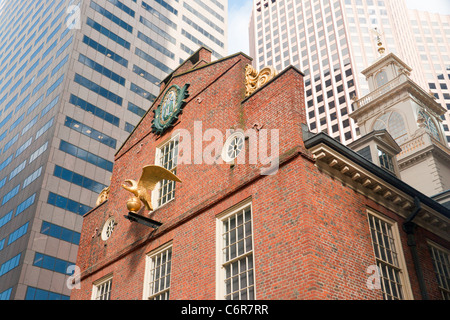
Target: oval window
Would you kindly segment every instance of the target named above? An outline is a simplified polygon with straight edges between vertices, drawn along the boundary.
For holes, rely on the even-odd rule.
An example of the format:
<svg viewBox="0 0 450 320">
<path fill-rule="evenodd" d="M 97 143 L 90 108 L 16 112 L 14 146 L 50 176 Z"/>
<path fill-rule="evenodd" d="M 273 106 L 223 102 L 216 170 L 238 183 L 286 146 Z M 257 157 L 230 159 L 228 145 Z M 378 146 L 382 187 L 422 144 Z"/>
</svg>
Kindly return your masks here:
<svg viewBox="0 0 450 320">
<path fill-rule="evenodd" d="M 222 151 L 222 159 L 226 162 L 230 162 L 237 158 L 243 149 L 245 144 L 245 137 L 243 133 L 241 132 L 236 132 L 229 136 L 229 137 L 226 141 Z"/>
<path fill-rule="evenodd" d="M 107 241 L 105 240 L 109 239 L 113 231 L 116 224 L 114 218 L 109 218 L 105 223 L 102 230 L 101 236 L 102 240 Z"/>
</svg>

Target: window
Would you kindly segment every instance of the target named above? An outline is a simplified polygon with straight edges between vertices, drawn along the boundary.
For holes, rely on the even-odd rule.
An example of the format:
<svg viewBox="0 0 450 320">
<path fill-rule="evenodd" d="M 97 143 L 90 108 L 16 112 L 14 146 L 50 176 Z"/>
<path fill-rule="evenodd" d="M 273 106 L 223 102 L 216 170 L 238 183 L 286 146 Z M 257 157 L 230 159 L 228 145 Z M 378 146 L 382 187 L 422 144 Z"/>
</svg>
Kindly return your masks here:
<svg viewBox="0 0 450 320">
<path fill-rule="evenodd" d="M 102 34 L 106 36 L 120 45 L 126 49 L 130 50 L 130 48 L 131 44 L 127 41 L 111 31 L 104 27 L 100 24 L 89 18 L 88 17 L 86 22 L 88 26 L 90 26 Z"/>
<path fill-rule="evenodd" d="M 153 40 L 149 37 L 142 33 L 143 32 L 138 31 L 138 33 L 137 37 L 146 43 L 154 48 L 168 57 L 172 59 L 174 59 L 175 55 L 157 42 Z M 139 55 L 137 51 L 136 50 L 136 54 Z"/>
<path fill-rule="evenodd" d="M 113 168 L 113 163 L 90 152 L 80 148 L 61 139 L 59 149 L 60 150 L 80 159 L 81 159 L 110 172 L 112 172 Z"/>
<path fill-rule="evenodd" d="M 169 300 L 172 257 L 172 248 L 171 243 L 164 246 L 155 252 L 147 256 L 144 289 L 144 299 L 159 300 Z"/>
<path fill-rule="evenodd" d="M 52 271 L 54 271 L 65 275 L 68 274 L 68 267 L 74 264 L 70 262 L 65 260 L 64 260 L 51 256 L 36 252 L 34 257 L 33 266 L 35 266 Z"/>
<path fill-rule="evenodd" d="M 128 110 L 134 113 L 140 117 L 143 117 L 145 114 L 146 112 L 147 111 L 143 109 L 130 102 L 128 104 Z"/>
<path fill-rule="evenodd" d="M 0 277 L 2 276 L 11 270 L 17 267 L 19 264 L 21 256 L 21 253 L 19 253 L 19 254 L 7 261 L 0 265 Z"/>
<path fill-rule="evenodd" d="M 133 83 L 131 83 L 130 86 L 130 90 L 134 92 L 144 98 L 152 102 L 156 99 L 156 96 L 155 96 L 149 92 L 138 86 Z"/>
<path fill-rule="evenodd" d="M 54 176 L 62 179 L 87 189 L 98 194 L 107 186 L 103 184 L 69 170 L 56 165 L 54 169 Z"/>
<path fill-rule="evenodd" d="M 385 300 L 400 300 L 408 298 L 410 295 L 409 283 L 406 282 L 408 278 L 402 251 L 399 242 L 399 235 L 397 225 L 393 222 L 369 212 L 368 216 L 369 224 L 376 261 L 380 277 L 380 283 L 383 296 Z"/>
<path fill-rule="evenodd" d="M 393 111 L 385 113 L 376 120 L 374 125 L 373 130 L 379 130 L 386 129 L 389 133 L 396 141 L 400 146 L 408 137 L 406 127 L 402 116 L 396 112 Z"/>
<path fill-rule="evenodd" d="M 23 212 L 24 211 L 32 205 L 33 205 L 36 197 L 36 193 L 35 193 L 29 197 L 20 204 L 17 207 L 17 209 L 15 215 L 16 216 Z"/>
<path fill-rule="evenodd" d="M 32 287 L 27 287 L 27 290 L 25 300 L 70 300 L 70 296 L 63 295 L 61 294 Z"/>
<path fill-rule="evenodd" d="M 430 249 L 432 257 L 433 264 L 437 279 L 438 283 L 442 296 L 443 300 L 450 300 L 450 255 L 449 251 L 438 246 L 430 243 Z"/>
<path fill-rule="evenodd" d="M 11 233 L 9 236 L 7 245 L 10 245 L 24 235 L 25 235 L 28 230 L 28 228 L 29 222 L 26 223 Z"/>
<path fill-rule="evenodd" d="M 92 300 L 110 300 L 111 295 L 112 279 L 112 275 L 110 275 L 94 283 L 92 294 Z"/>
<path fill-rule="evenodd" d="M 241 132 L 235 132 L 227 139 L 224 145 L 224 147 L 222 151 L 222 159 L 226 162 L 230 162 L 237 158 L 239 154 L 240 154 L 244 147 L 245 141 L 245 137 L 243 133 Z"/>
<path fill-rule="evenodd" d="M 97 107 L 90 103 L 72 94 L 71 94 L 69 102 L 74 105 L 79 107 L 84 110 L 94 115 L 95 116 L 100 118 L 118 127 L 120 122 L 120 119 L 112 114 L 98 107 Z"/>
<path fill-rule="evenodd" d="M 1 206 L 2 205 L 4 205 L 6 203 L 15 196 L 19 192 L 20 188 L 20 182 L 19 184 L 6 194 L 5 195 L 3 198 Z"/>
<path fill-rule="evenodd" d="M 436 139 L 439 141 L 440 141 L 439 132 L 437 127 L 431 118 L 428 114 L 422 111 L 419 111 L 418 115 L 419 121 L 423 121 L 423 123 L 428 132 Z"/>
<path fill-rule="evenodd" d="M 12 289 L 13 288 L 10 288 L 2 292 L 0 292 L 0 301 L 4 301 L 9 300 L 11 295 Z"/>
<path fill-rule="evenodd" d="M 376 76 L 376 82 L 378 87 L 380 87 L 387 83 L 388 82 L 387 75 L 385 71 L 380 71 Z"/>
<path fill-rule="evenodd" d="M 42 165 L 40 168 L 35 171 L 24 180 L 22 190 L 34 181 L 41 175 L 42 171 Z"/>
<path fill-rule="evenodd" d="M 135 51 L 136 55 L 144 59 L 152 64 L 164 72 L 168 74 L 172 72 L 172 69 L 171 69 L 164 64 L 162 63 L 158 60 L 154 58 L 150 55 L 143 51 L 138 48 L 136 48 Z"/>
<path fill-rule="evenodd" d="M 44 152 L 47 150 L 48 145 L 48 141 L 47 141 L 38 149 L 32 154 L 31 154 L 29 163 L 31 163 L 36 159 Z"/>
<path fill-rule="evenodd" d="M 115 219 L 111 217 L 105 223 L 102 230 L 101 235 L 102 240 L 105 241 L 110 238 L 114 230 L 114 228 L 116 224 Z"/>
<path fill-rule="evenodd" d="M 252 213 L 251 204 L 247 203 L 221 216 L 217 221 L 217 242 L 220 248 L 221 248 L 217 258 L 218 262 L 217 269 L 218 276 L 217 295 L 217 299 L 238 300 L 247 300 L 255 299 L 254 270 L 252 236 Z"/>
<path fill-rule="evenodd" d="M 178 152 L 178 137 L 175 137 L 156 150 L 156 164 L 170 171 L 176 175 Z M 175 193 L 175 186 L 176 182 L 169 180 L 164 180 L 157 185 L 156 190 L 158 198 L 157 203 L 158 207 L 163 205 L 174 199 Z"/>
<path fill-rule="evenodd" d="M 78 74 L 75 74 L 75 75 L 74 81 L 79 84 L 94 92 L 119 105 L 120 106 L 122 106 L 123 99 L 119 96 L 108 90 L 102 87 L 82 76 Z"/>
<path fill-rule="evenodd" d="M 78 214 L 82 216 L 91 210 L 92 208 L 88 206 L 62 196 L 50 192 L 48 196 L 47 203 L 52 205 L 74 213 Z"/>
<path fill-rule="evenodd" d="M 132 33 L 133 29 L 131 25 L 127 24 L 127 23 L 116 16 L 99 5 L 92 1 L 90 7 L 104 16 L 111 21 L 124 29 L 129 32 Z"/>
<path fill-rule="evenodd" d="M 389 171 L 394 173 L 395 171 L 393 163 L 393 156 L 388 153 L 380 149 L 378 149 L 378 154 L 380 165 L 383 168 Z"/>
<path fill-rule="evenodd" d="M 42 222 L 41 230 L 41 234 L 44 234 L 54 238 L 63 240 L 64 241 L 78 245 L 79 243 L 80 237 L 80 233 L 78 233 L 74 231 L 54 224 L 46 221 Z"/>
<path fill-rule="evenodd" d="M 103 144 L 115 149 L 116 147 L 117 141 L 111 137 L 108 136 L 71 118 L 67 117 L 66 117 L 64 125 L 91 138 L 98 141 Z"/>
<path fill-rule="evenodd" d="M 357 153 L 366 159 L 370 161 L 372 161 L 371 153 L 370 150 L 370 146 L 366 146 L 368 147 L 365 147 L 357 151 Z"/>
<path fill-rule="evenodd" d="M 133 65 L 133 72 L 137 74 L 143 78 L 156 85 L 157 86 L 159 86 L 160 82 L 160 79 L 159 79 L 153 75 L 136 65 Z"/>
<path fill-rule="evenodd" d="M 120 64 L 125 67 L 128 67 L 128 61 L 112 51 L 93 40 L 86 36 L 83 37 L 83 42 L 94 49 Z"/>
</svg>

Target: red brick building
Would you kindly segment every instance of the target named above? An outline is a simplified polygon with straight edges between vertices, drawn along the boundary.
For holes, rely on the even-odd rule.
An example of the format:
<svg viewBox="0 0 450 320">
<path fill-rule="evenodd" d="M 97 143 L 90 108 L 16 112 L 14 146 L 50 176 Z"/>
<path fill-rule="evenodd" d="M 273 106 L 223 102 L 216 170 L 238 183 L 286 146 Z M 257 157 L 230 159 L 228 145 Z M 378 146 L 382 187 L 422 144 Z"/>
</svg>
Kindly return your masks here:
<svg viewBox="0 0 450 320">
<path fill-rule="evenodd" d="M 448 274 L 440 270 L 448 260 L 450 213 L 446 208 L 324 134 L 313 135 L 305 129 L 303 74 L 293 67 L 288 68 L 246 97 L 246 67 L 252 60 L 243 54 L 236 54 L 211 63 L 211 52 L 202 48 L 170 75 L 161 85 L 161 93 L 152 107 L 117 153 L 107 200 L 85 215 L 77 262 L 81 273 L 75 275 L 71 299 L 112 299 L 125 300 L 169 298 L 175 300 L 246 298 L 255 299 L 440 299 L 449 294 L 439 281 L 448 280 Z M 143 167 L 154 164 L 162 166 L 176 174 L 182 182 L 163 181 L 152 193 L 153 212 L 142 206 L 135 215 L 126 208 L 131 194 L 121 186 L 126 179 L 139 180 Z M 157 109 L 175 84 L 186 92 L 178 114 L 170 119 Z M 221 160 L 221 152 L 211 146 L 219 136 L 224 136 L 225 152 L 244 146 L 238 158 L 227 162 Z M 225 140 L 227 131 L 246 133 L 244 139 Z M 154 125 L 157 114 L 170 125 L 163 129 Z M 251 150 L 258 141 L 258 158 Z M 267 141 L 268 150 L 263 150 L 263 141 Z M 271 171 L 263 171 L 271 165 Z"/>
</svg>

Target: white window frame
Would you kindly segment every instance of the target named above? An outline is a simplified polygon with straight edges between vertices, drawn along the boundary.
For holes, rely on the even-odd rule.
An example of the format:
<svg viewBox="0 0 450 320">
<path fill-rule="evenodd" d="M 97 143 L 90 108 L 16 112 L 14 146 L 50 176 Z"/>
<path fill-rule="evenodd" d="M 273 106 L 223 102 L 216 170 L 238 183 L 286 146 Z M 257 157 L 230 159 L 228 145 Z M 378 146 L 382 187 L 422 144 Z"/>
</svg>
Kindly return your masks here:
<svg viewBox="0 0 450 320">
<path fill-rule="evenodd" d="M 377 267 L 379 262 L 388 265 L 388 263 L 376 257 L 374 245 L 371 232 L 369 219 L 371 215 L 372 216 L 381 221 L 390 225 L 392 234 L 393 244 L 395 248 L 397 256 L 398 264 L 396 267 L 399 271 L 400 283 L 402 287 L 402 300 L 412 300 L 413 296 L 408 273 L 404 256 L 402 245 L 400 239 L 400 235 L 397 222 L 373 210 L 368 210 L 367 213 L 369 232 L 373 250 L 375 260 Z M 383 271 L 379 270 L 380 279 L 380 283 L 382 287 L 380 290 L 383 290 L 383 277 L 382 279 Z M 385 294 L 383 291 L 383 297 Z"/>
<path fill-rule="evenodd" d="M 151 195 L 152 199 L 153 210 L 154 210 L 163 206 L 169 203 L 175 199 L 175 193 L 171 199 L 165 202 L 160 205 L 159 203 L 160 197 L 160 191 L 162 183 L 163 182 L 159 182 L 155 187 Z M 178 152 L 179 150 L 179 135 L 177 135 L 166 141 L 160 145 L 156 148 L 155 157 L 155 165 L 161 166 L 163 167 L 160 160 L 161 156 L 162 150 L 165 146 L 172 142 L 178 142 Z M 172 192 L 175 192 L 176 181 L 172 181 L 169 183 L 173 183 L 174 188 Z M 177 169 L 177 165 L 176 165 L 169 171 L 173 171 L 172 172 Z M 178 153 L 176 156 L 178 162 Z"/>
<path fill-rule="evenodd" d="M 110 274 L 94 282 L 93 285 L 91 300 L 110 300 L 111 297 L 113 276 L 114 275 Z M 100 299 L 101 295 L 105 295 L 100 293 L 102 286 L 109 285 L 108 292 L 107 290 L 108 299 Z"/>
<path fill-rule="evenodd" d="M 436 270 L 436 266 L 435 262 L 436 258 L 433 250 L 435 250 L 442 254 L 447 256 L 447 261 L 446 263 L 441 260 L 438 261 L 441 262 L 441 267 L 446 267 L 447 271 L 447 275 L 450 271 L 450 251 L 447 249 L 435 243 L 428 239 L 428 243 L 433 264 L 433 268 L 438 284 L 441 295 L 443 300 L 450 300 L 450 284 L 447 280 L 443 280 L 444 275 L 442 274 L 442 270 Z"/>
<path fill-rule="evenodd" d="M 171 288 L 173 264 L 173 245 L 172 241 L 167 243 L 152 251 L 146 255 L 145 269 L 143 291 L 143 300 L 151 300 L 167 292 L 170 292 Z M 153 292 L 153 289 L 150 282 L 151 282 L 153 275 L 154 258 L 169 250 L 170 249 L 172 250 L 172 254 L 170 274 L 170 282 L 168 287 L 163 290 L 157 292 Z M 169 298 L 170 300 L 170 293 Z"/>
<path fill-rule="evenodd" d="M 254 237 L 254 229 L 253 224 L 254 216 L 252 204 L 251 200 L 247 200 L 232 207 L 226 211 L 216 216 L 216 300 L 226 300 L 226 283 L 225 285 L 226 274 L 225 265 L 242 259 L 251 255 L 251 259 L 253 271 L 253 299 L 256 299 L 257 293 L 256 285 L 255 264 Z M 224 261 L 224 255 L 223 251 L 224 243 L 223 231 L 225 221 L 232 216 L 237 214 L 248 207 L 250 208 L 251 220 L 251 228 L 252 248 L 251 250 L 228 261 Z M 245 216 L 244 218 L 244 224 L 245 222 Z M 244 238 L 245 236 L 245 230 L 244 232 Z M 247 285 L 248 283 L 248 277 L 247 279 Z"/>
</svg>

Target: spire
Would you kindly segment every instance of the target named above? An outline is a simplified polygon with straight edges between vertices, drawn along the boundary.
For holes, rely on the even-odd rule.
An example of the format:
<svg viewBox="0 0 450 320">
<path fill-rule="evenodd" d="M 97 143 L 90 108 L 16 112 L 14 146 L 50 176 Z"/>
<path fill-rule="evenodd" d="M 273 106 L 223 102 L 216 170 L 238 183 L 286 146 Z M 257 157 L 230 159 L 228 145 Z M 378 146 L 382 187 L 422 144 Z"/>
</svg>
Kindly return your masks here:
<svg viewBox="0 0 450 320">
<path fill-rule="evenodd" d="M 378 31 L 377 27 L 374 28 L 374 32 L 376 35 L 376 37 L 378 49 L 377 51 L 379 52 L 380 56 L 383 56 L 385 52 L 385 47 L 383 46 L 382 37 L 382 33 Z"/>
</svg>

